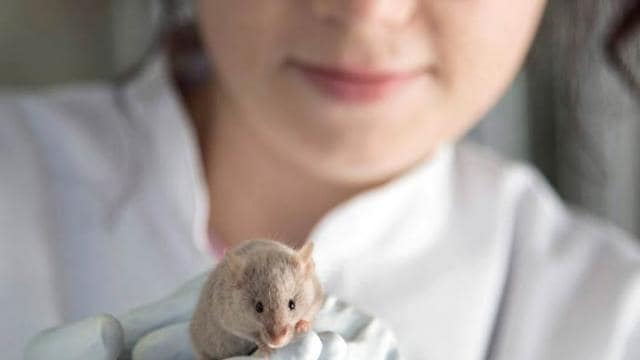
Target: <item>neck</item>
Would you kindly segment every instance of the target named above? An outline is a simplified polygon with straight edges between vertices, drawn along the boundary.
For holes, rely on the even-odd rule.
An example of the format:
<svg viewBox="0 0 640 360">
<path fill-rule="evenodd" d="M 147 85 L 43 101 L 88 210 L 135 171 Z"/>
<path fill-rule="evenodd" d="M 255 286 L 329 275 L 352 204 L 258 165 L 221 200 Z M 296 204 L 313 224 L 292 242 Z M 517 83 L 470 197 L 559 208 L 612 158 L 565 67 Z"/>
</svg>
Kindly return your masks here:
<svg viewBox="0 0 640 360">
<path fill-rule="evenodd" d="M 209 229 L 224 246 L 233 246 L 245 240 L 260 237 L 271 237 L 294 246 L 301 244 L 308 236 L 313 227 L 330 209 L 363 189 L 354 188 L 352 184 L 336 184 L 321 178 L 290 160 L 256 136 L 229 103 L 221 100 L 219 95 L 211 96 L 212 92 L 208 90 L 208 95 L 195 97 L 187 103 L 191 110 L 201 147 L 206 178 L 210 196 L 210 210 Z M 212 108 L 211 103 L 215 104 L 216 112 L 202 110 Z"/>
</svg>

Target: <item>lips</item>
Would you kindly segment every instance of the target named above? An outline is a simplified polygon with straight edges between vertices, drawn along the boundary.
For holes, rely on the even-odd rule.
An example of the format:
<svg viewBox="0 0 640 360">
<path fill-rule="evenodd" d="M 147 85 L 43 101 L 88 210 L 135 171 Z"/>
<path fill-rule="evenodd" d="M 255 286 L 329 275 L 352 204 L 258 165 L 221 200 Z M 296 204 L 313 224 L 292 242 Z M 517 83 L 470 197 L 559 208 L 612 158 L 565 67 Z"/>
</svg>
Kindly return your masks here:
<svg viewBox="0 0 640 360">
<path fill-rule="evenodd" d="M 306 80 L 310 82 L 317 90 L 335 100 L 351 103 L 368 103 L 381 100 L 391 95 L 420 76 L 421 71 L 389 71 L 326 66 L 297 62 L 293 62 L 293 67 L 302 73 Z"/>
</svg>

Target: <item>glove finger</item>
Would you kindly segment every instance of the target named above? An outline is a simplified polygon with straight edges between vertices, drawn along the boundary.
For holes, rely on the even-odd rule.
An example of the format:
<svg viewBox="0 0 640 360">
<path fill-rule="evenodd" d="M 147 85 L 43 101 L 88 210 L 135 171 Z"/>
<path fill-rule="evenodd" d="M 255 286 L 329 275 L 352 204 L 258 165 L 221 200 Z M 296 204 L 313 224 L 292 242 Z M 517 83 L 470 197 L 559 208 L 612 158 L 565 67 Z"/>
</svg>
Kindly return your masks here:
<svg viewBox="0 0 640 360">
<path fill-rule="evenodd" d="M 348 342 L 348 348 L 349 356 L 356 359 L 387 360 L 392 360 L 401 359 L 398 350 L 398 344 L 394 334 L 380 321 L 376 319 L 372 319 L 353 339 Z"/>
<path fill-rule="evenodd" d="M 318 336 L 318 335 L 311 331 L 310 331 L 305 334 L 294 338 L 291 343 L 284 347 L 273 351 L 269 354 L 268 360 L 289 360 L 293 359 L 300 360 L 318 360 L 322 350 L 322 342 Z M 254 353 L 250 356 L 240 356 L 224 359 L 227 360 L 254 360 L 261 357 Z"/>
<path fill-rule="evenodd" d="M 166 359 L 179 360 L 190 360 L 195 358 L 192 348 L 188 330 L 189 326 L 189 322 L 182 322 L 156 330 L 142 337 L 132 350 L 132 358 L 135 360 L 162 360 Z"/>
<path fill-rule="evenodd" d="M 342 301 L 332 296 L 327 296 L 322 307 L 316 316 L 313 326 L 314 331 L 319 333 L 327 331 L 337 333 L 345 340 L 349 342 L 357 336 L 369 323 L 373 318 Z"/>
<path fill-rule="evenodd" d="M 200 274 L 199 276 L 182 286 L 167 297 L 151 304 L 131 310 L 123 315 L 118 317 L 123 328 L 124 332 L 124 338 L 125 354 L 124 358 L 128 358 L 128 354 L 140 339 L 146 334 L 166 326 L 182 322 L 189 321 L 197 302 L 200 291 L 209 273 Z"/>
<path fill-rule="evenodd" d="M 314 322 L 313 329 L 317 332 L 330 331 L 338 334 L 346 341 L 348 358 L 365 359 L 400 359 L 397 341 L 392 331 L 382 322 L 367 314 L 332 296 L 327 296 L 321 309 L 318 313 Z"/>
<path fill-rule="evenodd" d="M 48 359 L 88 359 L 111 360 L 117 359 L 123 348 L 123 330 L 119 321 L 109 314 L 102 314 L 78 322 L 45 330 L 39 333 L 30 340 L 25 350 L 25 360 Z"/>
<path fill-rule="evenodd" d="M 347 359 L 348 352 L 348 348 L 346 343 L 342 337 L 338 334 L 333 332 L 323 332 L 318 334 L 319 337 L 322 343 L 322 351 L 318 359 L 319 360 L 338 360 Z"/>
<path fill-rule="evenodd" d="M 276 350 L 269 356 L 269 360 L 287 360 L 291 359 L 308 360 L 317 360 L 321 354 L 322 348 L 322 342 L 315 332 L 310 331 L 293 339 L 291 343 L 284 347 Z"/>
</svg>

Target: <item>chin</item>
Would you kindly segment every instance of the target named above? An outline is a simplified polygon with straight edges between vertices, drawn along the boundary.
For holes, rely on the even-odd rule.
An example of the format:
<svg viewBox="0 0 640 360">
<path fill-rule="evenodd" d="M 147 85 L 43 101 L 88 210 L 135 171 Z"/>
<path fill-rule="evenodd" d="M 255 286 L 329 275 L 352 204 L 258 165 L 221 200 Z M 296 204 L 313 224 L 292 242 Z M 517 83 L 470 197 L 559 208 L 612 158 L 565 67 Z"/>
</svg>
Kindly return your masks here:
<svg viewBox="0 0 640 360">
<path fill-rule="evenodd" d="M 363 153 L 359 156 L 352 156 L 348 158 L 340 157 L 328 157 L 317 154 L 316 161 L 311 161 L 308 163 L 313 164 L 314 170 L 319 176 L 337 183 L 360 185 L 373 185 L 383 183 L 407 171 L 428 157 L 433 150 L 434 146 L 428 146 L 428 141 L 421 145 L 421 146 L 403 151 L 392 146 L 381 148 L 380 151 Z M 354 154 L 355 150 L 350 152 L 342 152 L 342 154 Z"/>
</svg>

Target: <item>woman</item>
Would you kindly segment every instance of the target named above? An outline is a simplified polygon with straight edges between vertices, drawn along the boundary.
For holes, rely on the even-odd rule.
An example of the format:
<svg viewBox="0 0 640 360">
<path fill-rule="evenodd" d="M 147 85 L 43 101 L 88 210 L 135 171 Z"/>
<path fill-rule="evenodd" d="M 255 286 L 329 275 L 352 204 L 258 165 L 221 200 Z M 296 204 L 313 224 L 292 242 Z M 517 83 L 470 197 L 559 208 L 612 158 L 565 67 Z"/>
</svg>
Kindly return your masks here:
<svg viewBox="0 0 640 360">
<path fill-rule="evenodd" d="M 637 349 L 640 318 L 640 251 L 629 235 L 563 205 L 542 178 L 527 165 L 513 163 L 476 146 L 457 141 L 495 103 L 522 64 L 544 8 L 544 0 L 427 1 L 416 0 L 196 1 L 199 30 L 212 73 L 205 86 L 183 92 L 183 102 L 168 79 L 166 62 L 161 57 L 120 90 L 102 85 L 68 89 L 40 95 L 5 98 L 1 103 L 2 131 L 4 181 L 0 206 L 6 238 L 15 241 L 2 258 L 11 282 L 4 298 L 3 334 L 10 334 L 11 346 L 20 346 L 35 330 L 105 312 L 116 314 L 161 297 L 171 288 L 214 266 L 220 250 L 250 238 L 273 235 L 293 245 L 315 241 L 315 257 L 327 291 L 387 323 L 398 339 L 398 350 L 408 359 L 629 359 Z M 87 345 L 70 330 L 101 325 L 90 319 L 43 335 L 50 349 Z M 133 317 L 102 317 L 97 321 L 123 327 L 128 343 L 136 321 L 145 321 L 151 307 Z"/>
</svg>

